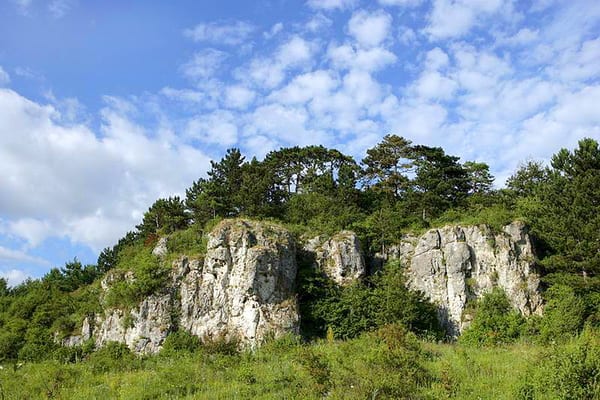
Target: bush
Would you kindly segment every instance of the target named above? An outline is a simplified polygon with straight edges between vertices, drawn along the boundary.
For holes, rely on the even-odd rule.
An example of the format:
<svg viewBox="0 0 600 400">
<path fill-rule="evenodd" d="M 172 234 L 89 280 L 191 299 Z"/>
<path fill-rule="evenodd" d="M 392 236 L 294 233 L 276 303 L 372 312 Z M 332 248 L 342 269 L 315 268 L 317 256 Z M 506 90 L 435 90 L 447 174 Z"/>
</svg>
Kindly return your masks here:
<svg viewBox="0 0 600 400">
<path fill-rule="evenodd" d="M 157 257 L 152 254 L 152 248 L 144 245 L 143 243 L 136 243 L 121 250 L 119 254 L 119 262 L 115 272 L 112 273 L 124 275 L 127 270 L 133 272 L 133 280 L 122 279 L 112 285 L 109 290 L 105 299 L 107 307 L 117 307 L 130 308 L 136 305 L 146 296 L 155 293 L 164 287 L 167 280 L 170 268 L 160 263 Z"/>
<path fill-rule="evenodd" d="M 574 336 L 579 333 L 584 323 L 586 312 L 586 306 L 582 299 L 577 296 L 572 288 L 564 285 L 553 285 L 546 293 L 547 303 L 544 311 L 544 315 L 540 323 L 540 339 L 544 342 L 561 341 Z"/>
<path fill-rule="evenodd" d="M 179 353 L 192 353 L 200 349 L 202 345 L 201 341 L 197 336 L 193 335 L 186 331 L 179 330 L 169 334 L 165 340 L 160 354 L 168 356 L 175 355 Z"/>
<path fill-rule="evenodd" d="M 462 334 L 459 340 L 463 343 L 474 345 L 496 345 L 510 343 L 515 341 L 519 337 L 525 322 L 523 318 L 517 311 L 513 310 L 504 291 L 496 287 L 492 292 L 486 294 L 482 299 L 478 301 L 475 307 L 475 316 L 471 324 Z"/>
<path fill-rule="evenodd" d="M 101 348 L 91 354 L 87 360 L 92 369 L 96 373 L 103 373 L 111 371 L 122 371 L 136 368 L 136 357 L 125 344 L 118 342 L 109 342 Z"/>
<path fill-rule="evenodd" d="M 543 355 L 540 363 L 523 378 L 523 382 L 518 389 L 518 397 L 523 400 L 544 399 L 600 399 L 600 331 L 588 328 L 578 337 L 563 345 L 554 346 Z"/>
<path fill-rule="evenodd" d="M 389 262 L 382 271 L 373 277 L 370 282 L 362 283 L 358 282 L 346 287 L 340 287 L 310 267 L 301 270 L 299 282 L 300 304 L 303 324 L 303 332 L 313 334 L 320 337 L 324 337 L 328 329 L 332 330 L 335 338 L 346 339 L 357 337 L 364 332 L 371 331 L 390 323 L 400 323 L 415 332 L 424 336 L 432 336 L 441 337 L 442 333 L 437 320 L 435 306 L 429 303 L 421 294 L 407 290 L 402 268 L 398 262 Z"/>
<path fill-rule="evenodd" d="M 203 234 L 203 229 L 199 225 L 195 224 L 184 230 L 176 231 L 169 235 L 167 240 L 168 258 L 166 262 L 168 265 L 179 256 L 184 255 L 191 257 L 196 257 L 203 256 L 206 252 L 207 239 Z"/>
</svg>

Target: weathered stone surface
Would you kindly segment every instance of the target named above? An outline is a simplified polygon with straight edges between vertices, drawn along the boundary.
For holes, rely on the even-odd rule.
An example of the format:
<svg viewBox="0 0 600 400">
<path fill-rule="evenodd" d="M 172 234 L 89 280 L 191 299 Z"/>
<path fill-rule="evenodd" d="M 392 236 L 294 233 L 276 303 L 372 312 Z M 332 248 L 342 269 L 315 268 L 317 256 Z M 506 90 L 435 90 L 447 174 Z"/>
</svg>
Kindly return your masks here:
<svg viewBox="0 0 600 400">
<path fill-rule="evenodd" d="M 134 351 L 138 353 L 155 353 L 160 349 L 164 340 L 173 327 L 171 315 L 174 306 L 172 296 L 166 295 L 152 295 L 146 298 L 133 310 L 125 311 L 118 309 L 107 310 L 104 315 L 96 323 L 96 327 L 93 333 L 97 346 L 102 346 L 111 341 L 115 341 L 125 343 Z"/>
<path fill-rule="evenodd" d="M 324 236 L 318 236 L 307 241 L 302 250 L 312 255 L 315 264 L 314 266 L 322 271 L 330 278 L 338 284 L 344 286 L 349 284 L 364 277 L 367 271 L 359 240 L 355 233 L 350 231 L 342 231 L 337 234 L 329 238 Z"/>
<path fill-rule="evenodd" d="M 216 228 L 210 236 L 208 243 L 208 249 L 203 267 L 194 269 L 184 278 L 181 287 L 181 327 L 206 340 L 225 338 L 235 338 L 253 347 L 269 335 L 277 336 L 287 332 L 297 332 L 299 320 L 297 300 L 294 291 L 296 273 L 295 246 L 291 235 L 285 230 L 275 225 L 268 225 L 247 221 L 225 221 Z"/>
<path fill-rule="evenodd" d="M 226 220 L 217 225 L 208 236 L 207 252 L 202 260 L 181 257 L 173 263 L 167 286 L 147 297 L 131 310 L 107 309 L 97 315 L 85 318 L 80 334 L 61 340 L 64 345 L 77 345 L 92 337 L 100 347 L 111 340 L 125 343 L 133 350 L 140 353 L 153 353 L 159 350 L 168 334 L 176 329 L 183 329 L 205 340 L 238 340 L 242 345 L 254 347 L 267 337 L 298 331 L 299 323 L 298 306 L 294 289 L 297 269 L 295 245 L 291 234 L 281 227 L 273 224 L 242 220 Z M 429 231 L 419 237 L 409 235 L 401 237 L 399 244 L 386 249 L 385 259 L 398 259 L 406 267 L 407 285 L 412 289 L 421 291 L 438 306 L 440 318 L 451 335 L 457 335 L 469 324 L 470 316 L 465 314 L 466 305 L 496 287 L 504 289 L 513 306 L 525 315 L 542 313 L 542 301 L 539 291 L 539 278 L 534 269 L 534 252 L 525 225 L 516 221 L 497 233 L 485 226 L 449 226 Z M 353 232 L 343 231 L 331 237 L 321 236 L 308 240 L 301 250 L 309 255 L 315 266 L 341 285 L 346 285 L 364 277 L 367 271 L 358 238 Z M 132 282 L 136 279 L 132 272 L 110 272 L 100 282 L 105 293 L 119 280 Z M 154 250 L 155 256 L 163 260 L 167 254 L 166 241 L 161 241 Z"/>
<path fill-rule="evenodd" d="M 209 235 L 207 252 L 203 260 L 192 260 L 184 256 L 173 263 L 168 286 L 147 297 L 131 310 L 107 309 L 93 320 L 85 319 L 81 335 L 65 339 L 64 344 L 79 344 L 85 338 L 93 337 L 99 347 L 113 341 L 125 343 L 134 351 L 140 353 L 153 353 L 158 351 L 169 333 L 177 328 L 185 330 L 205 340 L 235 340 L 246 346 L 255 346 L 268 336 L 277 336 L 289 332 L 297 332 L 299 324 L 298 306 L 294 290 L 296 271 L 295 246 L 292 236 L 278 225 L 240 220 L 222 221 Z M 121 279 L 132 281 L 136 278 L 130 273 L 108 273 L 100 283 L 106 293 L 114 283 Z M 152 252 L 156 257 L 166 256 L 166 241 L 161 240 Z"/>
<path fill-rule="evenodd" d="M 161 237 L 158 241 L 155 247 L 152 252 L 153 255 L 157 257 L 163 257 L 168 253 L 167 242 L 168 241 L 167 237 Z"/>
<path fill-rule="evenodd" d="M 524 315 L 539 314 L 542 310 L 542 300 L 539 290 L 539 277 L 534 268 L 534 254 L 531 242 L 525 226 L 520 222 L 513 222 L 498 233 L 492 232 L 490 228 L 485 226 L 452 226 L 430 230 L 418 238 L 409 235 L 403 239 L 401 244 L 388 249 L 386 257 L 399 259 L 407 268 L 408 286 L 412 289 L 421 291 L 439 307 L 440 319 L 451 335 L 458 335 L 468 324 L 470 316 L 464 314 L 467 302 L 478 298 L 496 287 L 502 288 L 506 293 L 512 305 Z"/>
</svg>

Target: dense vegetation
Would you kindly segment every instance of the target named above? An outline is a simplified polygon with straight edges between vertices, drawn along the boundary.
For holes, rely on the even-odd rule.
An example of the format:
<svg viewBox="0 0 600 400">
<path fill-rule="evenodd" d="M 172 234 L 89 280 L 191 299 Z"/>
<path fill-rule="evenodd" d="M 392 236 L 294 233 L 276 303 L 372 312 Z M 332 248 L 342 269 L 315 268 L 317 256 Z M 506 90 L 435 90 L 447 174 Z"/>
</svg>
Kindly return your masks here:
<svg viewBox="0 0 600 400">
<path fill-rule="evenodd" d="M 230 149 L 220 162 L 212 162 L 208 176 L 193 183 L 183 198 L 157 199 L 134 230 L 101 253 L 96 264 L 85 266 L 75 259 L 39 278 L 12 288 L 0 278 L 0 365 L 14 365 L 0 371 L 0 398 L 58 397 L 71 398 L 117 397 L 132 398 L 214 397 L 315 398 L 418 398 L 600 398 L 600 357 L 598 328 L 600 324 L 600 149 L 597 141 L 583 138 L 575 150 L 560 149 L 548 165 L 527 161 L 507 180 L 505 189 L 494 189 L 487 163 L 463 162 L 440 148 L 416 145 L 402 137 L 388 135 L 359 162 L 339 151 L 317 146 L 286 148 L 269 153 L 263 160 L 246 160 L 238 149 Z M 169 337 L 162 355 L 139 360 L 117 344 L 93 353 L 93 342 L 72 349 L 59 346 L 61 338 L 78 330 L 84 317 L 100 310 L 100 280 L 109 271 L 118 278 L 103 302 L 109 306 L 131 308 L 145 295 L 162 289 L 170 263 L 161 263 L 150 253 L 160 236 L 169 235 L 169 258 L 183 253 L 201 258 L 206 250 L 205 235 L 218 219 L 240 217 L 274 220 L 287 226 L 301 241 L 305 234 L 329 233 L 348 228 L 358 233 L 368 254 L 387 249 L 405 231 L 417 231 L 449 223 L 489 224 L 496 229 L 517 218 L 527 222 L 536 243 L 547 303 L 544 316 L 525 319 L 511 310 L 505 294 L 496 290 L 474 304 L 474 320 L 457 345 L 432 344 L 440 338 L 432 306 L 404 288 L 401 264 L 388 264 L 382 271 L 345 289 L 336 286 L 300 260 L 298 291 L 301 304 L 303 339 L 291 338 L 269 344 L 256 353 L 239 353 L 226 344 L 203 344 L 179 331 Z M 489 379 L 505 392 L 477 385 L 477 379 Z M 520 374 L 508 380 L 511 368 Z"/>
</svg>

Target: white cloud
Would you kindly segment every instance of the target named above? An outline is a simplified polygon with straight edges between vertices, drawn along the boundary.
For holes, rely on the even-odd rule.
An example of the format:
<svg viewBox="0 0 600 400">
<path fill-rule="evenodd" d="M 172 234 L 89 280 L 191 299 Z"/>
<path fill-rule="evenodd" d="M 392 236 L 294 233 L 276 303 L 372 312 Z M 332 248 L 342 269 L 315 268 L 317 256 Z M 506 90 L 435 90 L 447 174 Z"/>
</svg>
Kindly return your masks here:
<svg viewBox="0 0 600 400">
<path fill-rule="evenodd" d="M 346 44 L 339 46 L 331 45 L 327 53 L 334 67 L 338 69 L 355 69 L 373 72 L 381 70 L 393 64 L 397 61 L 397 57 L 393 53 L 386 49 L 378 47 L 367 49 L 355 49 L 351 46 Z"/>
<path fill-rule="evenodd" d="M 553 107 L 547 108 L 528 118 L 518 122 L 511 139 L 510 144 L 501 155 L 501 161 L 506 167 L 502 173 L 503 177 L 507 177 L 516 166 L 518 162 L 530 158 L 546 160 L 561 147 L 574 147 L 579 139 L 585 137 L 600 138 L 600 119 L 595 106 L 600 100 L 600 86 L 596 85 L 587 87 L 557 96 L 556 103 Z"/>
<path fill-rule="evenodd" d="M 257 28 L 253 25 L 243 21 L 218 21 L 220 22 L 200 23 L 193 28 L 184 30 L 184 35 L 196 42 L 206 42 L 218 44 L 235 45 L 239 45 L 247 41 Z"/>
<path fill-rule="evenodd" d="M 25 281 L 28 278 L 30 278 L 30 275 L 24 271 L 16 269 L 5 270 L 0 271 L 0 277 L 4 278 L 8 281 L 8 286 L 14 287 Z"/>
<path fill-rule="evenodd" d="M 437 47 L 429 51 L 428 51 L 426 55 L 425 68 L 429 70 L 438 70 L 441 68 L 446 67 L 449 63 L 449 58 L 447 54 L 443 50 Z"/>
<path fill-rule="evenodd" d="M 14 69 L 15 74 L 18 76 L 32 80 L 36 80 L 41 81 L 45 80 L 44 76 L 42 74 L 27 67 L 21 67 L 19 66 Z"/>
<path fill-rule="evenodd" d="M 22 218 L 11 222 L 10 221 L 8 231 L 17 236 L 26 240 L 31 247 L 35 247 L 44 241 L 49 236 L 53 233 L 53 231 L 48 221 L 31 218 Z"/>
<path fill-rule="evenodd" d="M 48 237 L 67 237 L 73 242 L 83 243 L 96 251 L 112 243 L 139 222 L 139 217 L 156 198 L 180 193 L 207 168 L 208 158 L 198 150 L 182 143 L 168 131 L 159 128 L 152 137 L 140 126 L 131 121 L 127 115 L 136 113 L 136 106 L 117 98 L 106 98 L 109 105 L 103 110 L 100 131 L 95 133 L 85 125 L 63 125 L 57 110 L 51 106 L 35 103 L 10 90 L 0 89 L 0 168 L 3 172 L 0 177 L 3 194 L 0 198 L 0 208 L 6 221 L 6 233 L 27 240 L 30 246 L 35 246 Z"/>
<path fill-rule="evenodd" d="M 229 108 L 242 109 L 246 109 L 253 102 L 256 97 L 256 93 L 253 91 L 241 85 L 234 85 L 226 88 L 225 95 L 224 105 Z"/>
<path fill-rule="evenodd" d="M 378 115 L 378 106 L 383 97 L 387 93 L 387 89 L 381 85 L 366 71 L 351 70 L 342 77 L 340 86 L 329 95 L 322 95 L 315 97 L 309 104 L 312 118 L 321 130 L 337 130 L 340 136 L 347 138 L 350 136 L 363 134 L 365 129 L 372 129 L 372 123 L 370 119 Z"/>
<path fill-rule="evenodd" d="M 323 98 L 330 95 L 331 91 L 335 89 L 339 84 L 337 77 L 329 71 L 319 70 L 297 76 L 286 86 L 280 90 L 273 93 L 269 96 L 269 100 L 274 100 L 279 103 L 284 104 L 301 104 L 316 98 Z"/>
<path fill-rule="evenodd" d="M 484 50 L 480 51 L 469 45 L 463 44 L 455 45 L 452 50 L 456 65 L 455 78 L 460 84 L 463 89 L 471 93 L 476 93 L 487 92 L 491 89 L 498 86 L 504 78 L 508 78 L 513 72 L 513 68 L 509 60 L 502 59 L 492 52 Z"/>
<path fill-rule="evenodd" d="M 322 14 L 318 13 L 311 18 L 305 25 L 305 29 L 311 32 L 315 33 L 330 27 L 332 25 L 333 21 Z"/>
<path fill-rule="evenodd" d="M 10 77 L 8 73 L 0 66 L 0 87 L 7 85 L 10 81 Z"/>
<path fill-rule="evenodd" d="M 450 100 L 453 96 L 458 87 L 457 83 L 453 80 L 442 75 L 436 71 L 427 71 L 421 75 L 415 85 L 416 95 L 420 98 L 426 100 Z"/>
<path fill-rule="evenodd" d="M 441 39 L 459 37 L 469 32 L 473 26 L 477 24 L 482 18 L 485 18 L 497 13 L 506 7 L 510 10 L 510 0 L 434 0 L 433 7 L 428 17 L 429 23 L 425 30 L 433 39 Z"/>
<path fill-rule="evenodd" d="M 447 118 L 448 112 L 442 105 L 419 102 L 406 102 L 400 103 L 396 98 L 389 98 L 386 102 L 382 104 L 382 114 L 386 123 L 387 130 L 408 138 L 412 139 L 415 143 L 433 145 L 434 144 L 439 145 L 443 139 L 439 135 L 445 130 L 443 127 Z"/>
<path fill-rule="evenodd" d="M 598 113 L 598 106 L 600 103 L 600 85 L 589 86 L 565 96 L 561 98 L 558 106 L 549 113 L 549 117 L 561 122 L 574 125 L 600 126 L 600 113 Z"/>
<path fill-rule="evenodd" d="M 38 257 L 32 256 L 22 251 L 11 249 L 1 246 L 0 247 L 0 260 L 8 261 L 15 262 L 13 261 L 22 262 L 27 262 L 36 264 L 41 265 L 49 265 L 48 261 Z"/>
<path fill-rule="evenodd" d="M 262 33 L 265 39 L 270 39 L 272 38 L 282 31 L 284 27 L 284 23 L 279 22 L 275 24 L 274 24 L 270 30 L 266 32 Z"/>
<path fill-rule="evenodd" d="M 274 103 L 265 105 L 257 108 L 249 117 L 248 123 L 244 128 L 244 132 L 246 136 L 262 135 L 268 138 L 272 141 L 286 145 L 306 145 L 318 143 L 328 143 L 328 137 L 324 132 L 313 129 L 309 127 L 310 119 L 310 115 L 304 107 L 298 106 L 286 106 Z"/>
<path fill-rule="evenodd" d="M 219 144 L 223 146 L 230 146 L 236 143 L 238 139 L 238 129 L 235 123 L 235 119 L 232 113 L 225 111 L 217 111 L 207 115 L 202 115 L 195 117 L 188 121 L 186 129 L 186 136 L 190 138 L 196 139 L 204 143 L 213 144 Z"/>
<path fill-rule="evenodd" d="M 181 66 L 181 70 L 187 77 L 195 80 L 208 78 L 214 75 L 220 68 L 222 64 L 227 57 L 227 53 L 215 49 L 209 48 L 196 52 L 191 60 Z"/>
<path fill-rule="evenodd" d="M 12 1 L 16 6 L 19 11 L 23 14 L 27 15 L 29 11 L 30 7 L 32 3 L 32 0 L 12 0 Z"/>
<path fill-rule="evenodd" d="M 415 7 L 423 3 L 423 0 L 378 0 L 379 4 L 383 5 L 384 6 L 392 6 L 411 7 Z"/>
<path fill-rule="evenodd" d="M 348 23 L 348 31 L 357 41 L 360 45 L 368 48 L 378 46 L 389 37 L 392 21 L 392 17 L 387 13 L 381 10 L 370 13 L 364 10 L 361 10 L 354 13 Z"/>
<path fill-rule="evenodd" d="M 280 47 L 277 53 L 276 57 L 279 63 L 285 66 L 291 66 L 300 64 L 308 61 L 311 59 L 313 51 L 313 45 L 309 42 L 298 36 L 294 36 Z"/>
<path fill-rule="evenodd" d="M 271 57 L 259 58 L 252 59 L 249 65 L 243 68 L 238 69 L 235 76 L 242 81 L 249 81 L 261 88 L 271 89 L 281 84 L 286 77 L 288 71 L 297 68 L 301 68 L 310 65 L 317 48 L 316 44 L 306 40 L 296 35 L 280 45 Z"/>
<path fill-rule="evenodd" d="M 496 43 L 500 45 L 519 46 L 524 46 L 532 43 L 538 40 L 540 36 L 539 34 L 539 30 L 534 30 L 527 28 L 521 28 L 518 32 L 511 36 L 507 37 L 499 37 Z"/>
<path fill-rule="evenodd" d="M 579 48 L 573 48 L 560 52 L 551 66 L 549 66 L 548 71 L 552 76 L 557 77 L 564 81 L 583 81 L 596 78 L 600 76 L 600 38 L 584 41 Z"/>
<path fill-rule="evenodd" d="M 206 99 L 206 95 L 201 91 L 189 89 L 175 89 L 170 87 L 166 87 L 160 90 L 160 94 L 170 99 L 190 103 L 200 103 Z"/>
<path fill-rule="evenodd" d="M 307 4 L 310 8 L 317 9 L 327 10 L 340 9 L 346 9 L 353 8 L 357 4 L 357 0 L 308 0 Z"/>
<path fill-rule="evenodd" d="M 399 29 L 398 39 L 403 45 L 407 46 L 412 44 L 416 42 L 417 40 L 417 36 L 414 30 L 413 29 L 409 27 L 404 26 Z"/>
</svg>

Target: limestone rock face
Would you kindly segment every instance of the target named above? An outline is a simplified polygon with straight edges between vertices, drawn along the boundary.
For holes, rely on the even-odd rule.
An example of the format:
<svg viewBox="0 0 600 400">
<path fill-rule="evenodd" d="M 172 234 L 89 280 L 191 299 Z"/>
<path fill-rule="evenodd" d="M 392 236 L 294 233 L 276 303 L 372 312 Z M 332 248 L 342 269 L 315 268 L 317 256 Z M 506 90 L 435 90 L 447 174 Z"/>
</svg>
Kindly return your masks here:
<svg viewBox="0 0 600 400">
<path fill-rule="evenodd" d="M 271 224 L 239 220 L 221 222 L 208 236 L 207 252 L 203 260 L 193 260 L 183 256 L 174 262 L 167 285 L 156 293 L 147 297 L 131 310 L 109 309 L 91 319 L 85 318 L 82 335 L 64 339 L 64 344 L 77 344 L 89 337 L 94 338 L 98 347 L 112 341 L 125 343 L 134 351 L 140 353 L 154 353 L 160 350 L 168 334 L 176 329 L 185 330 L 205 340 L 237 340 L 244 346 L 255 346 L 268 336 L 278 336 L 284 333 L 297 332 L 299 328 L 298 306 L 294 291 L 296 272 L 295 246 L 292 236 L 281 227 Z M 100 285 L 107 292 L 117 279 L 134 280 L 132 273 L 116 274 L 109 272 Z M 152 253 L 157 257 L 164 257 L 166 253 L 166 241 L 160 241 Z"/>
<path fill-rule="evenodd" d="M 409 288 L 423 292 L 433 302 L 438 305 L 440 319 L 450 334 L 456 336 L 468 325 L 470 316 L 465 314 L 466 302 L 479 298 L 496 287 L 503 288 L 513 306 L 525 316 L 542 313 L 542 300 L 539 290 L 539 277 L 534 268 L 534 254 L 530 238 L 523 223 L 515 222 L 504 227 L 501 232 L 495 233 L 487 226 L 451 226 L 431 230 L 419 237 L 405 236 L 400 244 L 388 250 L 387 257 L 399 259 L 406 268 Z"/>
<path fill-rule="evenodd" d="M 295 246 L 291 235 L 285 230 L 274 225 L 263 226 L 262 224 L 248 221 L 224 222 L 210 235 L 203 267 L 190 270 L 181 283 L 181 314 L 180 327 L 204 339 L 236 338 L 252 346 L 257 344 L 268 335 L 276 336 L 288 332 L 297 332 L 299 320 L 297 300 L 294 291 L 296 272 Z"/>
<path fill-rule="evenodd" d="M 295 243 L 291 234 L 279 225 L 243 220 L 224 220 L 208 234 L 207 250 L 202 260 L 181 256 L 173 264 L 164 286 L 145 298 L 130 310 L 107 308 L 102 312 L 84 319 L 81 334 L 61 340 L 64 345 L 77 345 L 92 337 L 99 347 L 110 341 L 123 342 L 137 353 L 153 353 L 160 350 L 167 335 L 177 329 L 189 332 L 205 341 L 234 340 L 247 347 L 254 347 L 266 338 L 299 331 L 299 311 L 294 289 L 297 271 Z M 495 233 L 487 226 L 450 226 L 431 230 L 420 236 L 404 235 L 397 245 L 387 248 L 383 258 L 400 260 L 405 269 L 409 288 L 423 292 L 438 307 L 440 319 L 450 334 L 456 336 L 468 325 L 470 316 L 465 312 L 468 303 L 497 287 L 503 288 L 513 306 L 525 315 L 542 313 L 542 301 L 539 291 L 539 278 L 535 271 L 533 247 L 525 226 L 518 221 Z M 358 238 L 353 232 L 343 231 L 331 237 L 319 236 L 307 241 L 300 250 L 320 270 L 340 285 L 347 285 L 364 277 L 368 271 Z M 131 271 L 109 271 L 100 284 L 105 296 L 118 281 L 134 282 L 136 278 Z M 166 239 L 159 241 L 152 253 L 162 263 L 170 257 Z"/>
<path fill-rule="evenodd" d="M 366 266 L 359 240 L 355 233 L 350 231 L 342 231 L 332 237 L 318 236 L 312 239 L 308 240 L 304 246 L 303 250 L 312 256 L 316 268 L 320 269 L 330 278 L 338 284 L 344 286 L 349 284 L 364 277 L 366 273 Z"/>
</svg>

